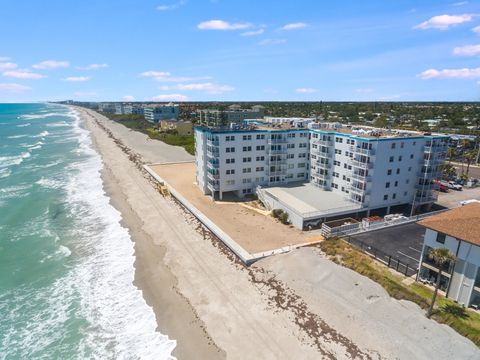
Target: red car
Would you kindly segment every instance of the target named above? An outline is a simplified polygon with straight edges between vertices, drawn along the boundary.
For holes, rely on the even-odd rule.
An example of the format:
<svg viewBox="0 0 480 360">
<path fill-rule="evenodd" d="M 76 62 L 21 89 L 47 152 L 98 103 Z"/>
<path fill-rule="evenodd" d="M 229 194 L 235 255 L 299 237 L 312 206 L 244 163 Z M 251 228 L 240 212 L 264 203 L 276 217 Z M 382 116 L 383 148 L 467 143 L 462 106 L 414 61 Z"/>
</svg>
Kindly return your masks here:
<svg viewBox="0 0 480 360">
<path fill-rule="evenodd" d="M 442 192 L 447 192 L 449 191 L 448 184 L 443 182 L 442 182 L 437 181 L 433 183 L 436 184 L 438 186 L 438 190 Z"/>
</svg>

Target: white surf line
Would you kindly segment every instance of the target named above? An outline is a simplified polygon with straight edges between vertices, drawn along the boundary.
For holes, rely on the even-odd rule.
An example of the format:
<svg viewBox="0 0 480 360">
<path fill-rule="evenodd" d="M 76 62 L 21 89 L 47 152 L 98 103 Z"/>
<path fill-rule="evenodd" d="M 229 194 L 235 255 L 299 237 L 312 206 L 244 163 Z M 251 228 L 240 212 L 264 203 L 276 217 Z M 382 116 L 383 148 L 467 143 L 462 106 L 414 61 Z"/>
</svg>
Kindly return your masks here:
<svg viewBox="0 0 480 360">
<path fill-rule="evenodd" d="M 415 261 L 415 262 L 419 262 L 419 260 L 414 258 L 399 251 L 396 252 L 402 255 Z"/>
<path fill-rule="evenodd" d="M 421 250 L 415 249 L 417 248 L 409 247 L 409 249 L 413 250 L 419 253 L 421 253 Z"/>
</svg>

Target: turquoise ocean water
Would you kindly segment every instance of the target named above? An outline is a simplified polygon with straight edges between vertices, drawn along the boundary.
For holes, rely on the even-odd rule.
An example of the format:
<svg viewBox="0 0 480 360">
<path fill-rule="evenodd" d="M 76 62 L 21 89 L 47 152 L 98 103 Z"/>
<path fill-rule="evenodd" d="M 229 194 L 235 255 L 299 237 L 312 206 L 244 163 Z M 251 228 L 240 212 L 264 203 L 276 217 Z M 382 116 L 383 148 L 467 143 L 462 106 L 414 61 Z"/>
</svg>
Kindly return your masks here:
<svg viewBox="0 0 480 360">
<path fill-rule="evenodd" d="M 121 216 L 110 204 L 102 188 L 100 173 L 102 166 L 101 158 L 92 148 L 89 134 L 76 114 L 69 108 L 52 104 L 0 104 L 0 359 L 169 359 L 176 342 L 155 331 L 156 325 L 153 311 L 144 301 L 141 293 L 132 283 L 134 276 L 133 244 L 127 230 L 120 225 Z"/>
</svg>

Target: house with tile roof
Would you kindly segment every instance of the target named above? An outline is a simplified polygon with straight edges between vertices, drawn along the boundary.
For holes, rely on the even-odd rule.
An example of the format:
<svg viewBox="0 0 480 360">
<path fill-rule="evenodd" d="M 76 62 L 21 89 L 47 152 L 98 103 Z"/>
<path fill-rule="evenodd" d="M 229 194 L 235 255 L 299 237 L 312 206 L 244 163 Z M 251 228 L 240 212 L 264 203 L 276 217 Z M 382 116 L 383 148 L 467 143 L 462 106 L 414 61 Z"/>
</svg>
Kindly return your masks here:
<svg viewBox="0 0 480 360">
<path fill-rule="evenodd" d="M 440 281 L 440 288 L 448 298 L 455 300 L 460 304 L 478 309 L 480 305 L 480 203 L 472 203 L 423 219 L 417 223 L 426 228 L 417 281 L 432 283 L 436 282 L 439 270 L 433 261 L 429 259 L 428 254 L 431 248 L 447 248 L 456 258 L 455 263 L 442 269 L 442 277 Z"/>
</svg>

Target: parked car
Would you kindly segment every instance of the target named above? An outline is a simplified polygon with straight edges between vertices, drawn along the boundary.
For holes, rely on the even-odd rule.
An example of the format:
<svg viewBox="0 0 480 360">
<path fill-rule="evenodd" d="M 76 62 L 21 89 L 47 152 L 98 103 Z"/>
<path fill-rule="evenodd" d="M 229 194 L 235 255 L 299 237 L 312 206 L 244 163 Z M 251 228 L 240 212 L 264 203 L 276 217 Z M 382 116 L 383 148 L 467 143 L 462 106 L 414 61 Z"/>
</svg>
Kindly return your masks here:
<svg viewBox="0 0 480 360">
<path fill-rule="evenodd" d="M 441 181 L 437 181 L 433 183 L 437 185 L 439 191 L 444 192 L 449 192 L 448 183 Z"/>
<path fill-rule="evenodd" d="M 453 181 L 449 181 L 448 184 L 448 188 L 451 189 L 455 190 L 460 191 L 463 189 L 462 185 L 458 184 Z"/>
</svg>

